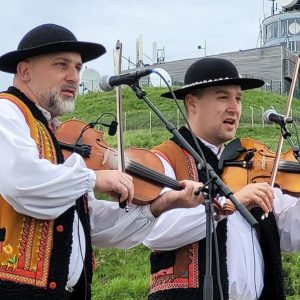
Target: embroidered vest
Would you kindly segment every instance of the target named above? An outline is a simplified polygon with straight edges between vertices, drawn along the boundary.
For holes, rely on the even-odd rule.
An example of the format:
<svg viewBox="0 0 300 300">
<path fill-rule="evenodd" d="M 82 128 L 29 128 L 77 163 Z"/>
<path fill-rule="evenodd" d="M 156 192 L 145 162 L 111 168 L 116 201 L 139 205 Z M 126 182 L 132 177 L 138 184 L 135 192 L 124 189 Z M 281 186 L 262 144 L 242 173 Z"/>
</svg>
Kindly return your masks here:
<svg viewBox="0 0 300 300">
<path fill-rule="evenodd" d="M 205 239 L 196 242 L 172 251 L 155 252 L 151 253 L 150 259 L 151 265 L 151 284 L 150 293 L 148 297 L 149 300 L 167 299 L 178 300 L 185 299 L 194 300 L 203 299 L 203 286 L 205 271 Z M 264 241 L 262 244 L 262 250 L 265 262 L 265 269 L 264 288 L 260 300 L 278 299 L 285 299 L 284 293 L 280 251 L 278 234 L 275 220 L 272 214 L 266 223 L 261 224 L 260 228 L 261 232 L 261 236 Z M 178 141 L 167 141 L 154 148 L 154 151 L 163 156 L 168 161 L 174 170 L 178 180 L 188 179 L 206 181 L 205 174 L 198 174 L 194 160 L 188 153 L 177 145 Z M 221 283 L 224 299 L 229 299 L 228 288 L 228 277 L 226 260 L 227 254 L 226 244 L 227 236 L 227 220 L 225 219 L 217 224 L 217 235 L 218 239 L 220 271 Z M 209 164 L 213 167 L 216 172 L 220 174 L 220 170 L 217 169 L 218 162 L 216 157 L 204 144 L 199 141 L 200 146 Z M 215 249 L 213 249 L 212 267 L 214 291 L 214 299 L 220 299 L 216 278 Z M 193 147 L 198 152 L 190 133 L 184 126 L 179 131 Z M 261 221 L 262 210 L 257 209 L 252 212 L 259 222 Z M 267 232 L 272 233 L 268 235 Z"/>
<path fill-rule="evenodd" d="M 55 220 L 41 220 L 20 214 L 13 209 L 0 194 L 0 299 L 63 299 L 67 280 L 70 259 L 75 205 Z M 36 143 L 40 159 L 48 159 L 52 164 L 62 163 L 62 157 L 53 134 L 47 128 L 45 120 L 41 121 L 42 117 L 38 118 L 31 112 L 35 110 L 34 114 L 39 114 L 33 103 L 24 95 L 14 88 L 10 88 L 8 93 L 1 93 L 0 98 L 4 98 L 13 102 L 21 110 L 30 129 L 31 136 Z M 88 212 L 85 207 L 78 208 L 79 203 L 85 203 L 77 201 L 77 209 L 85 231 L 88 237 L 87 242 L 87 274 L 86 291 L 88 296 L 88 300 L 90 296 L 91 268 L 91 250 L 89 221 L 88 217 L 82 218 L 83 214 L 88 216 Z"/>
</svg>

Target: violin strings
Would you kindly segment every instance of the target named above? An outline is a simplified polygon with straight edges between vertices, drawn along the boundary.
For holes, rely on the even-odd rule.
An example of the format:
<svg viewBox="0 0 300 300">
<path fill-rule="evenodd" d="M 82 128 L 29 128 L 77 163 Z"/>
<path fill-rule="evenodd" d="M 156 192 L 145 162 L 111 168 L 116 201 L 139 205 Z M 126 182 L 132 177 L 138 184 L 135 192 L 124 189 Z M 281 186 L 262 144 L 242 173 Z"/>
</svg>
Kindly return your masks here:
<svg viewBox="0 0 300 300">
<path fill-rule="evenodd" d="M 155 171 L 140 164 L 134 161 L 130 160 L 126 160 L 126 170 L 133 173 L 133 174 L 142 176 L 148 179 L 157 183 L 176 190 L 181 190 L 182 188 L 178 181 L 160 173 Z"/>
<path fill-rule="evenodd" d="M 145 177 L 161 185 L 165 185 L 166 186 L 177 190 L 182 188 L 178 183 L 178 182 L 167 177 L 157 172 L 150 169 L 145 169 L 145 167 L 135 162 L 131 162 L 128 167 L 128 170 L 134 172 L 138 175 Z"/>
<path fill-rule="evenodd" d="M 134 175 L 138 175 L 150 180 L 161 185 L 171 188 L 175 190 L 181 190 L 182 188 L 178 181 L 158 172 L 146 167 L 143 165 L 132 160 L 126 159 L 125 160 L 126 166 L 126 170 L 134 174 Z M 106 147 L 97 142 L 98 145 L 106 149 L 108 149 L 108 147 Z"/>
<path fill-rule="evenodd" d="M 300 173 L 300 166 L 298 162 L 282 161 L 280 161 L 278 170 L 282 171 L 294 173 Z"/>
</svg>

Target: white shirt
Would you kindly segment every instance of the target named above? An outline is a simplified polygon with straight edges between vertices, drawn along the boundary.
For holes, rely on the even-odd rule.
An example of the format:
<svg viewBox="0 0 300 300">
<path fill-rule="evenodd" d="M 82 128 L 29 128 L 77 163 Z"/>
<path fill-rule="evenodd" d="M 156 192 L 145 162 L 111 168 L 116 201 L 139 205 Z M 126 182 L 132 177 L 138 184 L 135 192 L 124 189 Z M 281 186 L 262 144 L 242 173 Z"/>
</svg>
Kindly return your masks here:
<svg viewBox="0 0 300 300">
<path fill-rule="evenodd" d="M 0 99 L 0 138 L 1 142 L 0 151 L 1 176 L 0 181 L 0 193 L 9 204 L 18 212 L 39 219 L 55 219 L 76 203 L 76 199 L 88 192 L 88 202 L 90 210 L 91 234 L 93 244 L 98 247 L 114 247 L 127 248 L 132 247 L 141 242 L 149 233 L 153 227 L 156 219 L 152 215 L 148 206 L 138 206 L 132 205 L 128 213 L 118 207 L 118 203 L 102 200 L 96 200 L 93 193 L 93 189 L 95 182 L 95 173 L 86 167 L 83 159 L 78 154 L 72 154 L 62 165 L 55 165 L 45 159 L 40 159 L 36 145 L 30 135 L 30 131 L 23 115 L 16 105 L 6 99 Z M 83 258 L 85 254 L 85 241 L 82 226 L 78 221 L 78 216 L 76 212 L 73 227 L 73 240 L 67 287 L 73 287 L 78 280 L 83 267 Z"/>
<path fill-rule="evenodd" d="M 229 286 L 229 298 L 233 300 L 252 300 L 260 297 L 263 287 L 264 265 L 261 249 L 257 237 L 256 232 L 238 212 L 228 216 L 227 235 L 227 262 Z M 145 239 L 144 244 L 149 248 L 161 251 L 166 251 L 176 249 L 183 246 L 203 239 L 206 235 L 206 218 L 204 205 L 187 209 L 176 209 L 165 212 L 161 215 L 149 236 Z M 275 189 L 275 197 L 273 210 L 279 231 L 281 249 L 285 251 L 300 250 L 300 203 L 299 199 L 287 195 L 283 195 L 280 189 Z M 202 140 L 216 155 L 219 155 L 218 148 Z M 175 178 L 174 172 L 170 166 L 165 170 L 168 176 Z"/>
</svg>

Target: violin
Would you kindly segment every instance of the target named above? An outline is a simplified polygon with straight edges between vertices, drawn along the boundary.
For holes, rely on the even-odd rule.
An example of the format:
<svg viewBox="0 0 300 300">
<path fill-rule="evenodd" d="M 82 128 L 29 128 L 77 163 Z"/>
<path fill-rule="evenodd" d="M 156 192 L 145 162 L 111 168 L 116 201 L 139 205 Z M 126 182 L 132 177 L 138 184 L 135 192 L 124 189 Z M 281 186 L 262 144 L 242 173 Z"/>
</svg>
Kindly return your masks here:
<svg viewBox="0 0 300 300">
<path fill-rule="evenodd" d="M 237 191 L 247 184 L 250 183 L 266 182 L 270 183 L 274 164 L 275 152 L 273 152 L 264 144 L 249 138 L 243 139 L 236 139 L 230 142 L 225 148 L 219 162 L 219 168 L 223 168 L 222 179 L 226 185 L 228 185 L 233 192 Z M 295 196 L 300 196 L 300 186 L 299 182 L 300 176 L 300 165 L 294 156 L 292 149 L 280 154 L 280 157 L 277 173 L 275 180 L 275 186 L 278 186 L 285 193 L 291 194 Z"/>
<path fill-rule="evenodd" d="M 95 129 L 92 125 L 80 120 L 67 120 L 60 125 L 56 130 L 55 135 L 62 149 L 63 153 L 65 159 L 75 152 L 81 155 L 84 159 L 87 167 L 94 170 L 117 170 L 117 152 L 113 149 L 105 142 L 103 137 L 104 133 Z M 176 180 L 164 175 L 164 168 L 160 159 L 152 152 L 145 149 L 130 147 L 124 151 L 125 157 L 125 172 L 133 176 L 134 194 L 133 204 L 145 205 L 153 201 L 160 195 L 161 191 L 165 186 L 175 190 L 182 190 L 180 183 Z"/>
</svg>

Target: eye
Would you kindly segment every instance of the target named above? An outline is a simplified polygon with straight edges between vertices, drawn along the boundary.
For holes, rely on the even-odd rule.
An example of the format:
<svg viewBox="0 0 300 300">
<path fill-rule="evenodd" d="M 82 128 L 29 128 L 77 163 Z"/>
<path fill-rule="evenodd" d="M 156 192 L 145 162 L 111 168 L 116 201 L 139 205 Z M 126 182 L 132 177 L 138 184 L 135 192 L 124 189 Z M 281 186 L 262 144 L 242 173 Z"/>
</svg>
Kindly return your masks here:
<svg viewBox="0 0 300 300">
<path fill-rule="evenodd" d="M 66 63 L 64 62 L 58 62 L 55 64 L 59 67 L 64 68 L 66 67 Z"/>
<path fill-rule="evenodd" d="M 76 68 L 78 72 L 79 73 L 80 73 L 82 69 L 82 65 L 78 65 L 77 67 L 76 65 Z"/>
<path fill-rule="evenodd" d="M 227 99 L 227 95 L 223 94 L 224 95 L 219 95 L 218 98 L 219 100 L 223 101 Z"/>
</svg>

